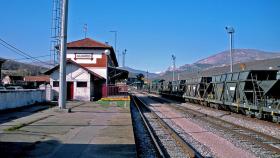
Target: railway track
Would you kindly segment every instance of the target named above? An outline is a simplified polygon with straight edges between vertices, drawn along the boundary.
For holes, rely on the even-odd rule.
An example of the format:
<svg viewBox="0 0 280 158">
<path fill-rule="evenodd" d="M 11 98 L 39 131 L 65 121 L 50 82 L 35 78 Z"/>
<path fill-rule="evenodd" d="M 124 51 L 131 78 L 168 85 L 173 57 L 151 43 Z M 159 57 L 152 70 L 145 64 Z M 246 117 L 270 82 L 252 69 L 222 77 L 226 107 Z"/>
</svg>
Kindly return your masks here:
<svg viewBox="0 0 280 158">
<path fill-rule="evenodd" d="M 150 110 L 148 105 L 136 96 L 132 95 L 131 97 L 138 110 L 150 136 L 152 139 L 154 145 L 158 153 L 159 157 L 184 157 L 199 158 L 203 157 L 199 152 L 194 149 L 191 145 L 182 138 L 181 137 L 179 133 L 178 133 L 164 121 L 154 112 Z M 143 113 L 144 111 L 148 111 L 148 112 L 150 116 L 148 116 Z"/>
<path fill-rule="evenodd" d="M 193 110 L 188 108 L 184 106 L 180 106 L 179 104 L 169 103 L 167 101 L 155 96 L 149 96 L 149 98 L 153 99 L 153 100 L 163 104 L 169 105 L 169 106 L 183 114 L 185 117 L 190 118 L 198 122 L 200 122 L 225 133 L 229 133 L 227 134 L 231 136 L 231 138 L 236 140 L 245 146 L 246 146 L 253 150 L 252 152 L 257 153 L 257 155 L 261 155 L 271 157 L 280 157 L 280 140 L 274 137 L 252 130 L 227 121 L 221 119 L 217 117 L 207 115 L 198 111 Z"/>
</svg>

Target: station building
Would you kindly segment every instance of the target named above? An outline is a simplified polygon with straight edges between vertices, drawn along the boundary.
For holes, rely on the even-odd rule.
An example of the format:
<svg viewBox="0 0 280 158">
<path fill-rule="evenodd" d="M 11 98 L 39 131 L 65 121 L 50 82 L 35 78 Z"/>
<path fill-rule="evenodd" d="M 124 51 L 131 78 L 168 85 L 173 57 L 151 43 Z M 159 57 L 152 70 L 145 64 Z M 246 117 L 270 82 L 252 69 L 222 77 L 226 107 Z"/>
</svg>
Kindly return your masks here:
<svg viewBox="0 0 280 158">
<path fill-rule="evenodd" d="M 67 43 L 67 52 L 66 59 L 67 57 L 66 68 L 67 94 L 67 100 L 79 100 L 88 101 L 98 99 L 102 97 L 106 97 L 108 93 L 107 90 L 109 85 L 114 85 L 116 82 L 127 78 L 128 72 L 124 70 L 118 69 L 118 63 L 115 52 L 112 46 L 110 46 L 107 44 L 99 42 L 89 38 L 85 38 L 80 40 Z M 52 88 L 53 94 L 53 99 L 56 100 L 58 99 L 59 87 L 59 65 L 58 65 L 46 72 L 47 75 L 50 75 L 50 84 Z"/>
<path fill-rule="evenodd" d="M 2 80 L 2 65 L 6 60 L 2 58 L 0 58 L 0 83 Z"/>
</svg>

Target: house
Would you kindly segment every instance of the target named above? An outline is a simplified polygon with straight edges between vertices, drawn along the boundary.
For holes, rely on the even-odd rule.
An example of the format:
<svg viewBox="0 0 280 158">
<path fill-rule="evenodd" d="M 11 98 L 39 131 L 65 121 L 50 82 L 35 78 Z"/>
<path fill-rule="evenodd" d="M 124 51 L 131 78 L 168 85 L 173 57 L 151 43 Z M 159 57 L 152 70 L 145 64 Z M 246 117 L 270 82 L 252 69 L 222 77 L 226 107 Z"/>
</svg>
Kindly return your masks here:
<svg viewBox="0 0 280 158">
<path fill-rule="evenodd" d="M 111 46 L 94 40 L 89 38 L 84 39 L 67 43 L 67 52 L 66 56 L 67 60 L 66 65 L 67 96 L 67 100 L 79 100 L 88 101 L 99 98 L 107 96 L 108 92 L 107 93 L 108 85 L 114 84 L 119 80 L 126 79 L 128 75 L 128 72 L 124 70 L 118 69 L 118 64 L 114 50 Z M 54 92 L 54 99 L 58 99 L 59 87 L 59 65 L 44 73 L 47 75 L 50 75 L 50 84 Z"/>
<path fill-rule="evenodd" d="M 25 76 L 24 78 L 24 82 L 26 82 L 28 88 L 38 88 L 40 85 L 45 84 L 45 85 L 50 83 L 50 77 L 47 75 L 41 75 L 39 76 Z"/>
<path fill-rule="evenodd" d="M 6 60 L 2 58 L 0 58 L 0 80 L 2 80 L 2 70 L 1 72 L 2 68 L 2 65 Z"/>
<path fill-rule="evenodd" d="M 21 76 L 9 75 L 5 75 L 2 80 L 2 82 L 4 85 L 17 84 L 22 84 L 23 82 L 23 78 L 25 77 Z"/>
</svg>

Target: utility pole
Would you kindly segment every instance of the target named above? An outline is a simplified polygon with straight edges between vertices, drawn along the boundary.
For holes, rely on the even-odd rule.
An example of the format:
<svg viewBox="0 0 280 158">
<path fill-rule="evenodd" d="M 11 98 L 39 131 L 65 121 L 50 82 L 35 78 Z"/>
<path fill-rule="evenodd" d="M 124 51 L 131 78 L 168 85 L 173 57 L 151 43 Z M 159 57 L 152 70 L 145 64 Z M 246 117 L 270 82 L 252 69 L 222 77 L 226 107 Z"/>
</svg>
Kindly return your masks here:
<svg viewBox="0 0 280 158">
<path fill-rule="evenodd" d="M 149 83 L 149 79 L 148 72 L 149 74 L 148 70 L 146 72 L 147 80 L 148 92 L 149 92 L 150 88 L 149 85 L 150 87 Z"/>
<path fill-rule="evenodd" d="M 125 56 L 127 53 L 126 54 L 127 50 L 126 48 L 122 53 L 123 57 L 123 67 L 125 67 Z"/>
<path fill-rule="evenodd" d="M 175 65 L 176 59 L 175 55 L 172 54 L 172 61 L 173 67 L 172 65 L 173 69 L 173 76 L 172 81 L 176 80 L 175 79 Z"/>
<path fill-rule="evenodd" d="M 118 53 L 117 46 L 117 31 L 115 30 L 110 31 L 108 32 L 114 33 L 114 48 L 115 52 L 117 55 L 117 59 L 120 60 L 120 54 Z"/>
<path fill-rule="evenodd" d="M 232 50 L 233 45 L 232 47 L 233 43 L 233 34 L 235 31 L 233 27 L 225 27 L 225 30 L 226 28 L 228 35 L 229 33 L 230 39 L 229 38 L 230 42 L 230 72 L 233 72 L 233 60 L 232 56 L 233 48 Z"/>
<path fill-rule="evenodd" d="M 114 34 L 114 47 L 116 54 L 117 52 L 117 31 L 115 30 L 109 32 L 115 33 Z"/>
<path fill-rule="evenodd" d="M 67 41 L 67 29 L 68 11 L 68 0 L 62 0 L 62 15 L 61 32 L 60 39 L 61 37 L 60 50 L 60 63 L 59 82 L 59 108 L 61 109 L 65 109 L 66 107 L 66 59 Z"/>
<path fill-rule="evenodd" d="M 86 38 L 87 37 L 88 25 L 86 24 L 85 23 L 83 29 L 85 37 Z"/>
</svg>

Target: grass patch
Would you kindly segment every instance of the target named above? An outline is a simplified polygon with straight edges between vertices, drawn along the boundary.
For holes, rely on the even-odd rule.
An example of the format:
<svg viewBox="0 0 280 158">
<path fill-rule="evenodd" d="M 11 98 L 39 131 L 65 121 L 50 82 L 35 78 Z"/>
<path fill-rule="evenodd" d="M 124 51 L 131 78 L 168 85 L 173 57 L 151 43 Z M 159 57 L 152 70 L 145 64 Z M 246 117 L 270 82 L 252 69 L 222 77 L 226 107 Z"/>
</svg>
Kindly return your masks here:
<svg viewBox="0 0 280 158">
<path fill-rule="evenodd" d="M 54 116 L 52 115 L 49 115 L 45 116 L 41 118 L 36 119 L 32 121 L 25 123 L 20 123 L 11 127 L 4 129 L 4 131 L 14 131 L 26 126 L 27 126 L 38 121 L 45 119 L 51 116 Z"/>
<path fill-rule="evenodd" d="M 19 129 L 23 127 L 28 125 L 29 124 L 21 123 L 17 125 L 14 125 L 14 126 L 4 129 L 4 131 L 14 131 Z"/>
<path fill-rule="evenodd" d="M 129 102 L 131 101 L 116 101 L 102 100 L 98 100 L 100 101 L 96 101 L 96 103 L 106 107 L 112 106 L 123 107 L 128 107 L 129 106 Z"/>
</svg>

